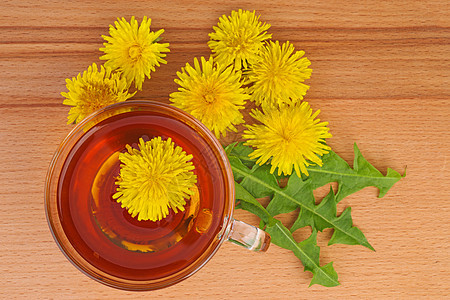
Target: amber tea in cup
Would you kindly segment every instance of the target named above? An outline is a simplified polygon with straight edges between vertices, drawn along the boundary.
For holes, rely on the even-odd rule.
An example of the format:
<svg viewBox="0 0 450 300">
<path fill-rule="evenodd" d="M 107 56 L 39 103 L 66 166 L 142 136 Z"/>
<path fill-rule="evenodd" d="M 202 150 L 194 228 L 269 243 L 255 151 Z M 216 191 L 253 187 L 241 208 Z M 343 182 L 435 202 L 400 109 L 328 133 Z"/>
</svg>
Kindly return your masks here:
<svg viewBox="0 0 450 300">
<path fill-rule="evenodd" d="M 73 264 L 90 277 L 113 287 L 130 290 L 151 290 L 171 285 L 190 276 L 204 265 L 213 255 L 224 240 L 229 240 L 253 250 L 264 251 L 269 246 L 270 237 L 259 229 L 233 219 L 234 199 L 234 179 L 226 156 L 219 142 L 205 126 L 188 114 L 169 105 L 150 101 L 128 101 L 107 107 L 94 113 L 77 125 L 61 144 L 50 165 L 46 183 L 46 212 L 50 228 L 57 243 L 62 251 Z M 174 213 L 171 209 L 168 216 L 159 221 L 139 221 L 131 216 L 112 196 L 116 191 L 115 182 L 120 170 L 119 153 L 126 151 L 125 145 L 136 146 L 140 137 L 146 141 L 158 136 L 166 139 L 171 138 L 175 145 L 182 147 L 187 154 L 191 154 L 197 180 L 194 195 L 186 200 L 185 210 Z"/>
</svg>

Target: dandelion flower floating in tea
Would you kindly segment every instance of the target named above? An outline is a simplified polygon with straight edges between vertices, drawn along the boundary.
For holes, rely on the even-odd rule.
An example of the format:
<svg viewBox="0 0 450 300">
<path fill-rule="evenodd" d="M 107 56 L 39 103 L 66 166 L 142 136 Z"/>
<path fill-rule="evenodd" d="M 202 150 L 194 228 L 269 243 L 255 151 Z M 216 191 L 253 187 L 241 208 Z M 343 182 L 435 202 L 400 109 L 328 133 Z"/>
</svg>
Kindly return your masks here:
<svg viewBox="0 0 450 300">
<path fill-rule="evenodd" d="M 256 59 L 257 55 L 265 40 L 270 39 L 271 35 L 266 32 L 270 27 L 270 25 L 259 21 L 259 16 L 255 16 L 255 12 L 245 11 L 240 9 L 238 12 L 232 11 L 230 16 L 223 15 L 219 20 L 219 23 L 213 27 L 215 32 L 209 34 L 210 40 L 208 44 L 217 63 L 224 65 L 233 64 L 236 70 L 245 69 Z"/>
<path fill-rule="evenodd" d="M 310 87 L 302 82 L 310 78 L 312 71 L 309 67 L 311 62 L 305 57 L 301 57 L 305 54 L 302 50 L 294 52 L 294 46 L 288 42 L 284 43 L 281 46 L 278 41 L 274 42 L 270 41 L 267 45 L 263 47 L 258 58 L 249 71 L 248 70 L 246 84 L 251 84 L 248 91 L 251 95 L 251 101 L 254 101 L 257 105 L 266 106 L 279 106 L 285 104 L 294 104 L 301 101 Z"/>
<path fill-rule="evenodd" d="M 132 97 L 135 93 L 128 93 L 127 83 L 125 79 L 116 73 L 112 73 L 111 68 L 100 66 L 100 71 L 94 62 L 86 71 L 71 79 L 66 79 L 66 86 L 69 92 L 62 92 L 61 95 L 66 98 L 63 102 L 63 104 L 71 106 L 68 117 L 68 124 L 77 123 L 93 112 L 105 106 L 124 101 Z"/>
<path fill-rule="evenodd" d="M 193 172 L 194 166 L 191 161 L 193 157 L 189 155 L 178 146 L 175 146 L 171 139 L 164 140 L 160 137 L 156 137 L 151 140 L 146 142 L 141 138 L 139 139 L 138 150 L 126 144 L 127 152 L 119 154 L 119 159 L 121 163 L 120 173 L 116 182 L 117 187 L 117 191 L 113 196 L 133 217 L 137 216 L 138 220 L 147 220 L 156 221 L 165 218 L 169 213 L 169 207 L 176 213 L 179 211 L 184 211 L 185 199 L 190 197 L 194 192 L 194 187 L 198 178 Z"/>
<path fill-rule="evenodd" d="M 250 96 L 246 94 L 241 86 L 241 72 L 233 70 L 232 66 L 224 67 L 214 64 L 214 60 L 211 56 L 208 61 L 203 57 L 201 57 L 201 65 L 195 57 L 193 68 L 188 62 L 181 72 L 177 72 L 178 79 L 174 81 L 179 85 L 178 92 L 170 93 L 170 99 L 174 106 L 184 110 L 192 115 L 203 123 L 214 133 L 218 139 L 221 135 L 225 136 L 227 131 L 237 131 L 234 125 L 236 125 L 244 122 L 243 116 L 240 110 L 244 109 L 244 105 Z"/>
<path fill-rule="evenodd" d="M 257 148 L 248 156 L 253 159 L 258 158 L 257 163 L 261 165 L 270 160 L 272 174 L 278 167 L 278 174 L 290 175 L 293 168 L 299 177 L 303 174 L 308 175 L 306 167 L 312 163 L 322 166 L 321 156 L 329 151 L 330 147 L 325 144 L 325 138 L 329 138 L 332 136 L 328 131 L 327 122 L 320 122 L 320 119 L 315 119 L 321 110 L 317 110 L 313 115 L 309 104 L 306 102 L 301 102 L 303 103 L 290 106 L 286 106 L 281 109 L 272 108 L 265 111 L 264 113 L 259 110 L 253 110 L 251 116 L 263 124 L 245 125 L 249 129 L 244 131 L 243 137 L 247 139 L 246 144 Z"/>
<path fill-rule="evenodd" d="M 134 80 L 136 89 L 142 90 L 142 85 L 145 77 L 150 78 L 150 73 L 154 71 L 156 66 L 168 63 L 163 58 L 167 55 L 163 52 L 170 52 L 168 43 L 158 43 L 164 30 L 161 29 L 156 32 L 150 31 L 151 19 L 145 16 L 139 26 L 136 19 L 132 17 L 129 23 L 123 18 L 114 22 L 115 26 L 110 25 L 109 32 L 110 36 L 101 35 L 108 42 L 104 44 L 104 48 L 99 49 L 106 54 L 99 58 L 106 61 L 105 65 L 122 73 L 127 80 L 129 87 Z"/>
</svg>

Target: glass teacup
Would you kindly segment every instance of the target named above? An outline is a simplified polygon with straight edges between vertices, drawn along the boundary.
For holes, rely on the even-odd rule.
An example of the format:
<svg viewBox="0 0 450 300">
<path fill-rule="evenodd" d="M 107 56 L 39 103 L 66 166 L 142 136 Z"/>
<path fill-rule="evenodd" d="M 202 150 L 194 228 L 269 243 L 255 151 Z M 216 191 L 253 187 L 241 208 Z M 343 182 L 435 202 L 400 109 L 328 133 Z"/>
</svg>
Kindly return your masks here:
<svg viewBox="0 0 450 300">
<path fill-rule="evenodd" d="M 170 105 L 151 101 L 127 101 L 109 106 L 94 113 L 78 124 L 61 143 L 53 158 L 47 175 L 45 193 L 45 204 L 48 223 L 54 238 L 63 253 L 77 268 L 90 277 L 106 285 L 127 290 L 153 290 L 174 284 L 192 275 L 208 262 L 226 239 L 254 251 L 266 251 L 270 243 L 270 236 L 258 228 L 233 219 L 234 201 L 234 179 L 227 157 L 220 143 L 206 127 L 192 116 Z M 147 140 L 159 135 L 164 139 L 170 138 L 188 154 L 192 154 L 197 178 L 196 192 L 186 202 L 185 211 L 176 213 L 171 211 L 167 217 L 159 221 L 137 221 L 111 197 L 116 190 L 115 181 L 120 169 L 118 154 L 125 151 L 125 145 L 135 145 L 140 137 Z"/>
</svg>

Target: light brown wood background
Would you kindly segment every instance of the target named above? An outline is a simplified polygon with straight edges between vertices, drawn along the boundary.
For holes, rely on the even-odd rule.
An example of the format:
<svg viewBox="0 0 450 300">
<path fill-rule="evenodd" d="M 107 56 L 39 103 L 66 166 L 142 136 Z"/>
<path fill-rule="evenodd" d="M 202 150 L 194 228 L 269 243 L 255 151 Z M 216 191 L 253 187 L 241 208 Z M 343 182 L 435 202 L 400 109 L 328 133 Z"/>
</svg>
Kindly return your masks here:
<svg viewBox="0 0 450 300">
<path fill-rule="evenodd" d="M 2 1 L 0 5 L 0 298 L 42 299 L 47 298 L 105 298 L 258 299 L 357 298 L 362 299 L 439 298 L 450 297 L 449 247 L 450 237 L 449 127 L 450 103 L 450 11 L 448 1 L 227 1 L 220 3 L 208 1 Z M 314 69 L 307 98 L 314 109 L 321 109 L 321 119 L 328 121 L 333 137 L 328 142 L 338 154 L 351 163 L 353 158 L 353 143 L 357 142 L 364 156 L 385 174 L 388 166 L 402 173 L 407 166 L 407 176 L 394 186 L 384 198 L 378 199 L 376 188 L 367 188 L 346 198 L 339 206 L 340 211 L 351 205 L 355 225 L 363 231 L 377 252 L 358 246 L 336 245 L 322 248 L 321 260 L 323 264 L 333 261 L 342 285 L 334 288 L 308 287 L 311 276 L 290 252 L 273 245 L 266 254 L 256 254 L 226 243 L 203 269 L 188 280 L 167 289 L 145 293 L 130 293 L 109 288 L 89 279 L 69 263 L 57 247 L 49 231 L 45 217 L 43 191 L 47 167 L 59 143 L 72 127 L 65 124 L 68 108 L 63 106 L 60 92 L 65 90 L 65 78 L 75 76 L 93 62 L 99 63 L 101 34 L 107 34 L 109 25 L 118 17 L 151 16 L 153 29 L 165 28 L 164 38 L 170 45 L 169 63 L 158 69 L 136 97 L 167 102 L 169 94 L 177 89 L 173 81 L 177 70 L 197 56 L 208 55 L 207 36 L 221 15 L 240 8 L 258 11 L 262 20 L 270 23 L 274 39 L 289 40 L 299 49 L 304 49 Z M 235 217 L 256 225 L 258 220 L 248 213 L 236 211 Z M 331 233 L 326 231 L 318 240 L 323 247 Z M 283 221 L 293 223 L 294 215 L 282 215 Z M 239 135 L 230 135 L 225 142 L 239 139 Z M 298 231 L 297 238 L 306 237 L 306 232 Z"/>
</svg>

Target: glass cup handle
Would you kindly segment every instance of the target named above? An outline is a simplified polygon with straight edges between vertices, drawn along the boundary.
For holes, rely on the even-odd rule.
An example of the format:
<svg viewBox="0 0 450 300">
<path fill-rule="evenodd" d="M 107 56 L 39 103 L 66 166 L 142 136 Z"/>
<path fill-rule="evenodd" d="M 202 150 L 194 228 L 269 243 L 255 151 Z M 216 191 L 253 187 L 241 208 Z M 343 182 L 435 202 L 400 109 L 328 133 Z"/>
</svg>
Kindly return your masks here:
<svg viewBox="0 0 450 300">
<path fill-rule="evenodd" d="M 228 241 L 233 243 L 244 247 L 250 250 L 260 252 L 264 252 L 269 248 L 271 238 L 269 234 L 258 228 L 254 226 L 250 225 L 238 220 L 233 219 L 228 237 Z"/>
</svg>

